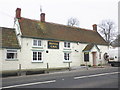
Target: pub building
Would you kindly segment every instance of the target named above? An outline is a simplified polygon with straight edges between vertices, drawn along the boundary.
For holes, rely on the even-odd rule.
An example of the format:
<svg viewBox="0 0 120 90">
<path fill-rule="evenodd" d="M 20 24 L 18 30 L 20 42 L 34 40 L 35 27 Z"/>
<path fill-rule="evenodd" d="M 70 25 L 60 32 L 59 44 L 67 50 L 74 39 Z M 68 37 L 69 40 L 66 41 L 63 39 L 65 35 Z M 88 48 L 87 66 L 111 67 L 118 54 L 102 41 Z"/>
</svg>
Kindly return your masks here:
<svg viewBox="0 0 120 90">
<path fill-rule="evenodd" d="M 8 70 L 13 69 L 11 70 L 16 70 L 19 68 L 19 64 L 21 69 L 21 70 L 38 69 L 46 69 L 46 65 L 48 64 L 50 69 L 51 68 L 66 68 L 68 67 L 68 63 L 70 63 L 70 66 L 73 67 L 80 66 L 87 63 L 87 64 L 92 66 L 96 66 L 102 62 L 102 64 L 106 64 L 107 62 L 103 57 L 106 52 L 107 54 L 108 48 L 108 44 L 101 36 L 97 31 L 97 25 L 95 24 L 91 27 L 93 27 L 93 30 L 82 28 L 64 25 L 48 22 L 45 21 L 45 13 L 41 13 L 40 16 L 40 20 L 34 20 L 23 17 L 21 17 L 21 8 L 17 8 L 16 10 L 15 25 L 15 31 L 18 42 L 20 47 L 18 51 L 16 52 L 17 57 L 15 58 L 11 56 L 10 57 L 12 58 L 7 59 L 7 55 L 6 55 L 2 58 L 5 60 L 3 64 L 4 66 L 3 70 Z M 14 53 L 15 48 L 11 48 L 11 53 Z M 8 65 L 10 63 L 12 68 L 10 68 L 4 65 Z M 1 49 L 7 51 L 7 48 Z M 5 55 L 7 53 L 6 51 Z M 14 63 L 15 61 L 15 65 Z"/>
</svg>

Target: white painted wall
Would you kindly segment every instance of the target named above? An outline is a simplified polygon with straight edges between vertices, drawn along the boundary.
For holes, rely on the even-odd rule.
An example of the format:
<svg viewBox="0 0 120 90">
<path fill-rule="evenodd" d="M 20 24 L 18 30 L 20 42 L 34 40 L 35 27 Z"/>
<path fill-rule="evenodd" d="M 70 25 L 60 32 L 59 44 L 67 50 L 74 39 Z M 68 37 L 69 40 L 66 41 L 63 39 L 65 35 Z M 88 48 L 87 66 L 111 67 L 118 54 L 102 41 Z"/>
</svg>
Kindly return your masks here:
<svg viewBox="0 0 120 90">
<path fill-rule="evenodd" d="M 14 70 L 18 70 L 19 68 L 19 54 L 18 55 L 18 59 L 12 60 L 8 60 L 6 59 L 7 49 L 0 49 L 0 55 L 2 55 L 1 59 L 0 57 L 0 62 L 2 65 L 0 67 L 2 71 Z M 19 49 L 18 52 L 19 53 Z"/>
<path fill-rule="evenodd" d="M 104 54 L 107 53 L 108 53 L 109 47 L 107 46 L 102 45 L 98 45 L 99 50 L 100 48 L 101 55 L 101 59 L 99 59 L 99 64 L 101 60 L 102 62 L 102 64 L 107 64 L 107 62 L 104 58 Z"/>
<path fill-rule="evenodd" d="M 81 64 L 85 64 L 84 59 L 84 52 L 81 51 L 86 47 L 87 44 L 83 44 L 79 43 L 79 44 L 72 42 L 71 43 L 71 47 L 70 49 L 72 50 L 66 50 L 64 47 L 64 43 L 63 41 L 59 41 L 59 49 L 49 49 L 47 48 L 48 40 L 42 40 L 43 47 L 41 48 L 33 48 L 33 39 L 31 38 L 21 38 L 20 41 L 21 45 L 21 49 L 19 50 L 18 51 L 18 60 L 12 61 L 7 61 L 6 58 L 6 49 L 2 49 L 2 54 L 0 52 L 0 55 L 2 55 L 2 68 L 4 70 L 15 70 L 19 69 L 19 64 L 21 64 L 21 68 L 24 69 L 40 69 L 47 68 L 47 63 L 48 63 L 50 68 L 57 68 L 64 67 L 68 67 L 68 63 L 66 62 L 64 62 L 64 52 L 67 51 L 71 52 L 71 55 L 70 60 L 72 61 L 71 66 L 80 66 Z M 97 56 L 96 61 L 97 59 L 97 64 L 99 64 L 101 60 L 103 65 L 104 64 L 106 63 L 103 57 L 104 53 L 108 51 L 108 47 L 103 45 L 98 45 L 98 48 L 101 50 L 102 54 L 102 59 L 99 59 L 99 53 L 95 46 L 94 48 L 93 46 L 93 48 L 90 53 L 89 52 L 90 61 L 89 59 L 88 65 L 93 65 L 93 61 L 92 54 L 91 52 L 95 51 L 96 53 L 97 51 Z M 32 51 L 34 50 L 41 50 L 43 53 L 43 62 L 32 62 Z M 77 50 L 78 52 L 74 51 Z M 48 53 L 45 52 L 48 51 Z"/>
<path fill-rule="evenodd" d="M 48 48 L 47 44 L 48 40 L 42 40 L 43 46 L 43 48 L 42 49 L 40 48 L 33 48 L 32 43 L 33 39 L 28 38 L 24 38 L 22 39 L 21 40 L 21 45 L 22 45 L 20 57 L 20 62 L 22 66 L 22 69 L 26 69 L 41 68 L 45 68 L 47 67 L 47 63 L 48 63 L 50 68 L 66 67 L 68 67 L 68 63 L 66 62 L 64 62 L 64 51 L 67 51 L 63 49 L 64 43 L 65 42 L 59 42 L 59 44 L 60 48 L 58 49 L 48 49 L 47 46 Z M 71 65 L 72 66 L 80 66 L 80 57 L 81 59 L 80 50 L 79 52 L 75 52 L 75 49 L 79 50 L 79 47 L 75 47 L 78 45 L 75 43 L 71 43 L 71 50 L 66 50 L 71 52 L 71 58 L 70 58 L 72 62 Z M 43 62 L 32 62 L 32 51 L 34 50 L 44 50 L 42 51 L 43 53 Z M 48 51 L 48 53 L 45 52 Z"/>
<path fill-rule="evenodd" d="M 66 51 L 70 51 L 71 53 L 71 58 L 70 56 L 71 62 L 72 60 L 71 66 L 79 66 L 84 63 L 85 63 L 84 60 L 84 53 L 82 51 L 86 46 L 88 44 L 79 44 L 79 45 L 76 43 L 71 43 L 71 50 L 65 50 L 64 47 L 64 42 L 60 41 L 59 42 L 59 49 L 48 49 L 47 46 L 48 48 L 47 44 L 48 40 L 42 40 L 43 46 L 43 48 L 42 49 L 40 48 L 33 48 L 32 44 L 33 40 L 34 39 L 26 38 L 22 38 L 21 41 L 22 49 L 21 47 L 20 62 L 22 66 L 22 69 L 30 69 L 41 68 L 45 68 L 47 67 L 47 63 L 48 63 L 50 68 L 68 67 L 68 63 L 66 62 L 64 62 L 64 52 Z M 32 62 L 32 50 L 39 50 L 43 50 L 43 62 Z M 91 50 L 90 55 L 90 61 L 87 63 L 93 65 L 92 51 L 96 51 L 97 53 L 97 64 L 101 63 L 100 62 L 99 57 L 99 53 L 95 47 Z M 104 53 L 107 52 L 108 49 L 107 46 L 98 45 L 99 49 L 101 49 L 102 55 L 102 57 Z M 105 63 L 103 57 L 102 58 L 102 63 Z M 79 52 L 74 51 L 76 50 Z M 45 52 L 48 51 L 48 53 Z"/>
</svg>

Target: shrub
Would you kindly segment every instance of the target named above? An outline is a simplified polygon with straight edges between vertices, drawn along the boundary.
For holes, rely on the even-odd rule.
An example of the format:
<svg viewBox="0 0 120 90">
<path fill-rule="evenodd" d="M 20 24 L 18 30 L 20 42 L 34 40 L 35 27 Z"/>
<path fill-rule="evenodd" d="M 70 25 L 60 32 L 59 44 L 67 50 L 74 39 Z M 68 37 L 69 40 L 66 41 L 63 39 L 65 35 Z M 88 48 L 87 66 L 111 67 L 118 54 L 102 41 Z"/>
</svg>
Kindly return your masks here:
<svg viewBox="0 0 120 90">
<path fill-rule="evenodd" d="M 81 66 L 85 66 L 85 64 L 81 64 Z"/>
<path fill-rule="evenodd" d="M 88 67 L 91 67 L 91 65 L 88 65 Z"/>
<path fill-rule="evenodd" d="M 101 66 L 101 64 L 98 64 L 98 66 Z"/>
</svg>

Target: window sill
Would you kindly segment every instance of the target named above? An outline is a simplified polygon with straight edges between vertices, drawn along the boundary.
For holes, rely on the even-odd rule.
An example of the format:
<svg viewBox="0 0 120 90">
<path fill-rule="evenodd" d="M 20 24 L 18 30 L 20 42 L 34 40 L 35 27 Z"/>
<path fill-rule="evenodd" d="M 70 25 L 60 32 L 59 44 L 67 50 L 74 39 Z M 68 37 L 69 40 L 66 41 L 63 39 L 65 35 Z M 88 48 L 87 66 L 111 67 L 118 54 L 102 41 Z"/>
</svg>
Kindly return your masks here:
<svg viewBox="0 0 120 90">
<path fill-rule="evenodd" d="M 7 61 L 18 61 L 18 59 L 4 59 Z"/>
<path fill-rule="evenodd" d="M 71 48 L 65 48 L 62 50 L 71 50 Z"/>
<path fill-rule="evenodd" d="M 63 52 L 66 53 L 71 53 L 73 51 L 70 49 L 64 49 Z"/>
<path fill-rule="evenodd" d="M 32 61 L 32 63 L 43 63 L 43 61 Z"/>
<path fill-rule="evenodd" d="M 38 48 L 43 49 L 43 46 L 34 46 L 31 48 Z"/>
<path fill-rule="evenodd" d="M 66 63 L 72 63 L 72 61 L 68 60 L 70 61 L 65 60 L 67 61 L 64 60 L 63 62 Z"/>
</svg>

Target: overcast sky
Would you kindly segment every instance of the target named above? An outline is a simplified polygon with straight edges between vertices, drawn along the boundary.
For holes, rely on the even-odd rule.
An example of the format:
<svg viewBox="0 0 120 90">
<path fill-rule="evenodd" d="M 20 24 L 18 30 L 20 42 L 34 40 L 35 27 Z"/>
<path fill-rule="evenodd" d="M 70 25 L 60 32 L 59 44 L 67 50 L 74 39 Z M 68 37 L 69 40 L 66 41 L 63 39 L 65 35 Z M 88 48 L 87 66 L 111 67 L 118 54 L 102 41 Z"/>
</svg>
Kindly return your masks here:
<svg viewBox="0 0 120 90">
<path fill-rule="evenodd" d="M 118 1 L 120 1 L 120 0 L 0 0 L 0 27 L 10 27 L 12 28 L 14 23 L 15 11 L 17 7 L 21 8 L 21 16 L 24 17 L 32 19 L 40 20 L 40 4 L 42 7 L 42 13 L 43 11 L 46 15 L 46 20 L 47 22 L 51 22 L 61 24 L 67 25 L 67 21 L 70 17 L 74 17 L 78 19 L 80 23 L 79 22 L 79 27 L 83 28 L 92 29 L 92 25 L 95 24 L 99 24 L 101 20 L 109 19 L 113 20 L 115 23 L 117 27 L 118 25 Z"/>
</svg>

